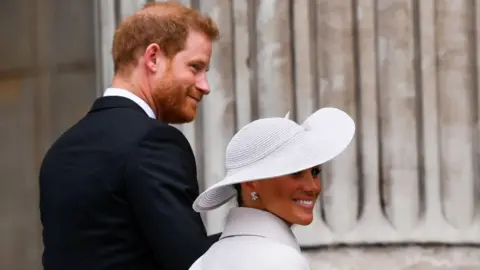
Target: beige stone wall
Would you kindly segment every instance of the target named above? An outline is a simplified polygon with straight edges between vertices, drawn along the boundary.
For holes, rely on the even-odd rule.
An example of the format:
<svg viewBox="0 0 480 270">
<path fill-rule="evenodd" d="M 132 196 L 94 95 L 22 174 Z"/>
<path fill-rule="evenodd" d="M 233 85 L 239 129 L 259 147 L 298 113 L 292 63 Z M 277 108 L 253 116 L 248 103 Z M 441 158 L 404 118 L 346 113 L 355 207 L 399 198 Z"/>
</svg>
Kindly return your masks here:
<svg viewBox="0 0 480 270">
<path fill-rule="evenodd" d="M 305 256 L 309 259 L 312 270 L 476 270 L 480 269 L 480 253 L 479 248 L 469 247 L 457 247 L 453 248 L 443 247 L 420 247 L 416 246 L 408 247 L 390 247 L 365 248 L 337 248 L 305 252 Z"/>
<path fill-rule="evenodd" d="M 42 269 L 41 264 L 42 241 L 38 207 L 38 168 L 44 152 L 55 138 L 68 127 L 86 113 L 96 95 L 95 50 L 93 5 L 87 1 L 65 0 L 60 1 L 46 0 L 1 0 L 0 5 L 0 188 L 0 270 L 31 270 Z"/>
</svg>

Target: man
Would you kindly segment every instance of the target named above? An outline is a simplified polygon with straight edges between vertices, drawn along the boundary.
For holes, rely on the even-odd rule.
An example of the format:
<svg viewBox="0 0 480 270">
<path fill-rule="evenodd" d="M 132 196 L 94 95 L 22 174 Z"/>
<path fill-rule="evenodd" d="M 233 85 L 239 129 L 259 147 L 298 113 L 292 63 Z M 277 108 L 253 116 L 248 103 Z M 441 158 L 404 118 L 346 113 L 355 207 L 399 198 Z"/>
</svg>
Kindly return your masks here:
<svg viewBox="0 0 480 270">
<path fill-rule="evenodd" d="M 218 38 L 218 28 L 211 19 L 181 5 L 167 2 L 150 4 L 123 21 L 115 32 L 112 51 L 115 71 L 112 87 L 105 91 L 104 97 L 97 99 L 87 115 L 62 135 L 52 146 L 44 158 L 40 173 L 40 205 L 44 244 L 43 264 L 45 270 L 95 270 L 100 269 L 177 270 L 188 269 L 193 262 L 205 252 L 218 237 L 208 238 L 200 216 L 192 210 L 192 204 L 198 194 L 195 159 L 189 144 L 182 133 L 167 123 L 185 123 L 194 120 L 198 104 L 210 90 L 206 78 L 212 50 L 212 42 Z"/>
</svg>

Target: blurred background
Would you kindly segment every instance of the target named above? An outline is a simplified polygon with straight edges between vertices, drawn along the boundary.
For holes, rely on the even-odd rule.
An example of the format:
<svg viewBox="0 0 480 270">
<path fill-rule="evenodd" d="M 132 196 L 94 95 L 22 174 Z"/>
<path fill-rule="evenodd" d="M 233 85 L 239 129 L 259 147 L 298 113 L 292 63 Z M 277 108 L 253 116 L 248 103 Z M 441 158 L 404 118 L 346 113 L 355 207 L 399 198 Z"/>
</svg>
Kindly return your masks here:
<svg viewBox="0 0 480 270">
<path fill-rule="evenodd" d="M 209 75 L 212 93 L 203 100 L 199 117 L 194 123 L 177 126 L 186 135 L 195 151 L 199 170 L 199 181 L 202 189 L 220 180 L 224 174 L 223 159 L 225 147 L 234 132 L 247 123 L 260 117 L 283 116 L 289 111 L 295 120 L 300 122 L 319 107 L 336 106 L 349 113 L 357 123 L 356 139 L 341 156 L 327 165 L 323 173 L 323 188 L 314 223 L 294 230 L 313 269 L 480 269 L 480 165 L 479 80 L 480 68 L 480 2 L 474 0 L 178 0 L 209 14 L 220 25 L 221 39 L 215 45 Z M 0 0 L 0 270 L 41 270 L 42 238 L 38 207 L 38 169 L 44 153 L 55 139 L 88 111 L 94 101 L 110 84 L 113 72 L 110 52 L 113 33 L 119 21 L 142 7 L 147 0 Z M 224 216 L 231 204 L 204 216 L 209 233 L 221 232 Z"/>
</svg>

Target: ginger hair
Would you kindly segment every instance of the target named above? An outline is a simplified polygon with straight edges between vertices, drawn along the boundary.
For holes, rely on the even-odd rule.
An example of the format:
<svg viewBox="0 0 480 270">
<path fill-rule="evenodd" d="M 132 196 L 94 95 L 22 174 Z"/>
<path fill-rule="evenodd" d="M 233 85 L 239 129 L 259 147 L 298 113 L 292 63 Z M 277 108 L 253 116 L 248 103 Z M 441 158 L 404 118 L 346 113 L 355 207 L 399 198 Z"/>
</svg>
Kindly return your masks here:
<svg viewBox="0 0 480 270">
<path fill-rule="evenodd" d="M 176 54 L 184 49 L 190 31 L 197 31 L 203 33 L 212 41 L 217 40 L 219 35 L 218 26 L 210 17 L 202 14 L 195 9 L 186 7 L 178 3 L 172 2 L 155 2 L 153 3 L 148 3 L 140 10 L 123 20 L 115 31 L 112 47 L 112 52 L 115 73 L 123 72 L 130 67 L 136 65 L 138 57 L 149 45 L 153 43 L 158 44 L 163 53 L 168 59 L 172 59 Z"/>
</svg>

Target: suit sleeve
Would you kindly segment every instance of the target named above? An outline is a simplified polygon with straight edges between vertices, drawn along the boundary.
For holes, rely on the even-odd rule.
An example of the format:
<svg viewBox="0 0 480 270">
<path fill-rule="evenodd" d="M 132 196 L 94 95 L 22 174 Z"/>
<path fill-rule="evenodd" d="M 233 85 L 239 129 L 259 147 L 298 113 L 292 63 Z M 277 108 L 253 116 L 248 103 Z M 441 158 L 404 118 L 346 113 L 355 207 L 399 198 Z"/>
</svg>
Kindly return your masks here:
<svg viewBox="0 0 480 270">
<path fill-rule="evenodd" d="M 128 158 L 126 183 L 127 193 L 140 227 L 146 240 L 150 245 L 156 261 L 164 269 L 188 269 L 199 257 L 205 253 L 213 242 L 208 238 L 200 216 L 192 208 L 193 201 L 198 195 L 198 185 L 196 175 L 196 167 L 193 154 L 186 144 L 186 140 L 180 132 L 172 127 L 166 126 L 156 128 L 147 134 Z"/>
<path fill-rule="evenodd" d="M 221 236 L 222 233 L 221 232 L 219 233 L 213 234 L 209 236 L 208 237 L 212 243 L 214 243 L 218 241 Z"/>
</svg>

